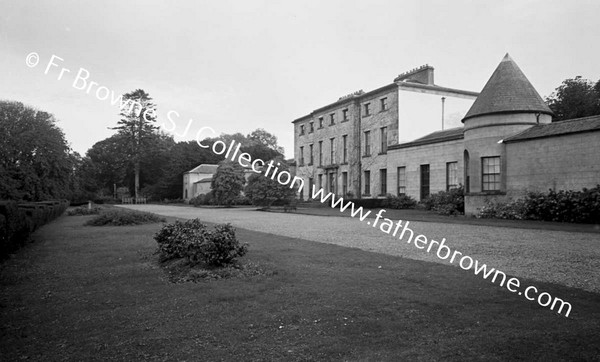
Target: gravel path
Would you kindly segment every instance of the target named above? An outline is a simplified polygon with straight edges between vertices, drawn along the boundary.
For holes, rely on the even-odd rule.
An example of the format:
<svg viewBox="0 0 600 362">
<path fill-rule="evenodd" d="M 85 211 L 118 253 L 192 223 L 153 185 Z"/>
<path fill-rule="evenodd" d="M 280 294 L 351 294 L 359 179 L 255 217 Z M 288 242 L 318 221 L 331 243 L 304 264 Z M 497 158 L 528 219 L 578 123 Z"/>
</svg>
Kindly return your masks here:
<svg viewBox="0 0 600 362">
<path fill-rule="evenodd" d="M 572 233 L 561 231 L 554 231 L 428 222 L 410 222 L 409 226 L 416 234 L 423 234 L 429 239 L 439 241 L 445 237 L 447 246 L 508 274 L 540 281 L 560 284 L 594 292 L 600 292 L 600 235 L 591 233 Z M 435 254 L 436 247 L 429 253 L 397 239 L 400 233 L 394 237 L 368 225 L 366 220 L 362 222 L 356 218 L 342 217 L 325 217 L 288 213 L 278 213 L 260 212 L 250 208 L 215 209 L 156 205 L 128 205 L 123 207 L 151 212 L 163 215 L 188 219 L 197 218 L 203 221 L 217 223 L 230 223 L 237 227 L 279 235 L 326 243 L 330 243 L 419 260 L 448 264 L 448 260 L 441 260 Z M 453 265 L 458 266 L 456 260 Z"/>
</svg>

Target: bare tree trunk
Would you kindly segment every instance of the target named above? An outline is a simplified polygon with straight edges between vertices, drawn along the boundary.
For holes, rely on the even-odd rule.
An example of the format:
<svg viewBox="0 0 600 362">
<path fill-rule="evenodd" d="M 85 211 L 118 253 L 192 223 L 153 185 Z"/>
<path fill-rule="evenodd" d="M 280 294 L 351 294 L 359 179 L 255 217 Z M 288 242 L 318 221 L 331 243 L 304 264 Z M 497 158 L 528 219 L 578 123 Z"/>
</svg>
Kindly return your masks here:
<svg viewBox="0 0 600 362">
<path fill-rule="evenodd" d="M 139 196 L 139 182 L 140 168 L 140 164 L 139 160 L 136 160 L 135 163 L 134 167 L 135 179 L 135 192 L 136 204 Z"/>
</svg>

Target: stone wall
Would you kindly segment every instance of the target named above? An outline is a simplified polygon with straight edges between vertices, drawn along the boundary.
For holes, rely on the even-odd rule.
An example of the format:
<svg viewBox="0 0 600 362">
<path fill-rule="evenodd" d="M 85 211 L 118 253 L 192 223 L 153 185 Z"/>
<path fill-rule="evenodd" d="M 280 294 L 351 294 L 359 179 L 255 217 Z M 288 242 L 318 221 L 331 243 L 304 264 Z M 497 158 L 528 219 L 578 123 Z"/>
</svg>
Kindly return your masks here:
<svg viewBox="0 0 600 362">
<path fill-rule="evenodd" d="M 450 162 L 457 162 L 458 184 L 464 184 L 463 143 L 462 139 L 410 147 L 390 150 L 389 155 L 388 178 L 388 192 L 393 195 L 397 195 L 398 173 L 398 167 L 406 167 L 406 194 L 420 201 L 421 182 L 420 165 L 429 165 L 430 169 L 430 193 L 436 193 L 440 191 L 446 191 L 446 165 Z"/>
<path fill-rule="evenodd" d="M 507 165 L 507 191 L 510 196 L 520 196 L 529 191 L 540 191 L 545 192 L 550 189 L 559 190 L 580 190 L 585 187 L 590 188 L 600 184 L 600 131 L 577 133 L 545 138 L 540 138 L 516 142 L 506 143 Z"/>
</svg>

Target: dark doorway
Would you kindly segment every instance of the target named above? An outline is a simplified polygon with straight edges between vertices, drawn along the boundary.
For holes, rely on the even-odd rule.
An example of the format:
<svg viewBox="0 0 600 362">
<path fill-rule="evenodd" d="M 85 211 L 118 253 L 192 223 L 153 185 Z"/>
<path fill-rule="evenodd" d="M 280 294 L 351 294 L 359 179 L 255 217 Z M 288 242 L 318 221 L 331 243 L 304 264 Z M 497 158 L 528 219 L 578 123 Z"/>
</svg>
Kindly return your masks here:
<svg viewBox="0 0 600 362">
<path fill-rule="evenodd" d="M 430 194 L 430 169 L 429 165 L 421 165 L 420 168 L 420 183 L 421 181 L 420 190 L 420 199 L 423 200 L 427 198 Z"/>
</svg>

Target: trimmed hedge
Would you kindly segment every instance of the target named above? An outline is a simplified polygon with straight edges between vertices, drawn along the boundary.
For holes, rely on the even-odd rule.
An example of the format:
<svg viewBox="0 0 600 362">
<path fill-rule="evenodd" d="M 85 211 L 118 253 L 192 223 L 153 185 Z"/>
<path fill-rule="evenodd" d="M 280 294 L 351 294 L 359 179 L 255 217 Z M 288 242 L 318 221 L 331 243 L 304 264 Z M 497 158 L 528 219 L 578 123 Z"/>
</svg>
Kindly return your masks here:
<svg viewBox="0 0 600 362">
<path fill-rule="evenodd" d="M 15 201 L 0 201 L 0 259 L 6 258 L 9 253 L 13 252 L 24 245 L 31 233 L 43 225 L 59 216 L 66 210 L 69 205 L 68 200 L 61 200 L 59 201 L 29 202 L 25 203 L 18 203 Z"/>
<path fill-rule="evenodd" d="M 546 193 L 534 192 L 530 192 L 523 198 L 504 203 L 489 202 L 482 208 L 478 217 L 485 218 L 517 219 L 526 220 L 538 220 L 560 222 L 579 223 L 600 224 L 600 185 L 590 189 L 585 188 L 581 191 L 565 190 L 558 191 L 550 190 Z"/>
<path fill-rule="evenodd" d="M 356 199 L 344 200 L 344 204 L 348 201 L 350 201 L 354 203 L 356 207 L 362 207 L 368 209 L 382 208 L 386 207 L 387 199 L 370 198 L 370 199 L 364 198 L 366 199 Z M 331 203 L 331 198 L 329 201 L 330 205 Z"/>
</svg>

